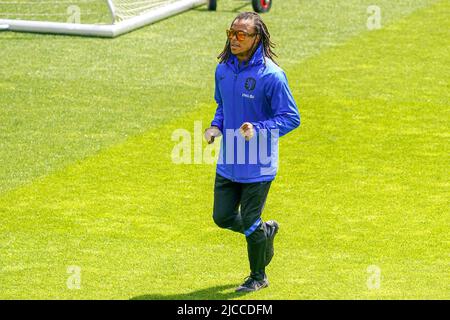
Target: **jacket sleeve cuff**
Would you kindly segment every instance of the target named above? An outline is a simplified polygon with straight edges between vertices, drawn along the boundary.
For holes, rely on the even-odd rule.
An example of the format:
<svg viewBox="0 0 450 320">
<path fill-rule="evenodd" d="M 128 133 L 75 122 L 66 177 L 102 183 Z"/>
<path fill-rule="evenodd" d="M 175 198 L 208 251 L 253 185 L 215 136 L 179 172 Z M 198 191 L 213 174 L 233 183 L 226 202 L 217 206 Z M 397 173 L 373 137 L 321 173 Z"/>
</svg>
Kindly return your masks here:
<svg viewBox="0 0 450 320">
<path fill-rule="evenodd" d="M 218 127 L 221 132 L 223 131 L 223 127 L 222 123 L 220 123 L 217 121 L 212 121 L 211 124 L 211 126 L 215 126 Z"/>
<path fill-rule="evenodd" d="M 253 126 L 254 129 L 257 134 L 261 128 L 260 124 L 257 122 L 250 122 Z"/>
</svg>

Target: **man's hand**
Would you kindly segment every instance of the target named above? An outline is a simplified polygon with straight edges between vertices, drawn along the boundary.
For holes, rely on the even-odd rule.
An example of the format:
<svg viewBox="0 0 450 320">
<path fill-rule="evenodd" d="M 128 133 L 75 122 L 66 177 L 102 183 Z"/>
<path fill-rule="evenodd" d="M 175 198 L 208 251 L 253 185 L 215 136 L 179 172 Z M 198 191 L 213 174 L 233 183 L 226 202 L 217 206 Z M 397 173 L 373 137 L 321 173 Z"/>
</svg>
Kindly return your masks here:
<svg viewBox="0 0 450 320">
<path fill-rule="evenodd" d="M 242 124 L 239 130 L 240 134 L 244 137 L 246 141 L 249 141 L 254 135 L 254 128 L 252 124 L 248 122 L 246 122 Z"/>
<path fill-rule="evenodd" d="M 218 127 L 214 126 L 210 126 L 212 127 L 206 129 L 204 133 L 205 138 L 208 144 L 210 144 L 214 142 L 215 137 L 218 137 L 222 135 L 222 134 Z"/>
</svg>

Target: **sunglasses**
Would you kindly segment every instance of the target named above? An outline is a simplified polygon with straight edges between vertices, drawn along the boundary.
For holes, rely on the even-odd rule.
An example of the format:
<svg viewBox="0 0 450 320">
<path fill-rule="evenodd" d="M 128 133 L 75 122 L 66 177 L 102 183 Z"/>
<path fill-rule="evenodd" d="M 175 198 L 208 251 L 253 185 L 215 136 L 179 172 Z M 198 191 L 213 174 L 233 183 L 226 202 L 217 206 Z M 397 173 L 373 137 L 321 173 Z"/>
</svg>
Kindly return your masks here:
<svg viewBox="0 0 450 320">
<path fill-rule="evenodd" d="M 247 37 L 256 35 L 256 33 L 252 34 L 250 34 L 244 31 L 226 30 L 226 33 L 229 40 L 232 40 L 236 35 L 237 40 L 240 42 L 244 41 Z"/>
</svg>

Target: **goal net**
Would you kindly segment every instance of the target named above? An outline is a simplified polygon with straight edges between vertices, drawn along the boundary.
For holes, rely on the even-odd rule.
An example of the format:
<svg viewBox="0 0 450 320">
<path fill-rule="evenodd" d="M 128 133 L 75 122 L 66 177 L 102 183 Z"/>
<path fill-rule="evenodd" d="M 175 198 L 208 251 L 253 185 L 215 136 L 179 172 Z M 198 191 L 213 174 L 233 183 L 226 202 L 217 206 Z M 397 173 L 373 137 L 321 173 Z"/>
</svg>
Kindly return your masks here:
<svg viewBox="0 0 450 320">
<path fill-rule="evenodd" d="M 6 30 L 32 32 L 53 33 L 94 36 L 114 37 L 167 17 L 206 3 L 208 0 L 0 0 L 0 29 Z"/>
</svg>

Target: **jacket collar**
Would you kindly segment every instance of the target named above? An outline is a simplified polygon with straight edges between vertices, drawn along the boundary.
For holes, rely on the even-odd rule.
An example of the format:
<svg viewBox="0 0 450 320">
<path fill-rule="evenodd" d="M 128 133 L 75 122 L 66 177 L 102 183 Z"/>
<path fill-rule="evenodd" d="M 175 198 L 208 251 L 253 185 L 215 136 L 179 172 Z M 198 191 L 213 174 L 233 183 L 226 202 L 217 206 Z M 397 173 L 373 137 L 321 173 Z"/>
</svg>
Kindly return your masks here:
<svg viewBox="0 0 450 320">
<path fill-rule="evenodd" d="M 264 63 L 265 63 L 264 54 L 263 56 L 262 42 L 260 42 L 257 48 L 249 60 L 239 65 L 239 61 L 235 55 L 231 54 L 227 62 L 228 65 L 234 69 L 238 71 L 240 71 L 248 66 L 252 66 L 257 65 Z"/>
</svg>

